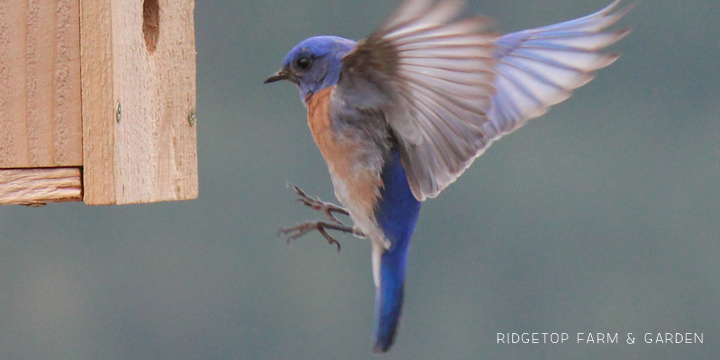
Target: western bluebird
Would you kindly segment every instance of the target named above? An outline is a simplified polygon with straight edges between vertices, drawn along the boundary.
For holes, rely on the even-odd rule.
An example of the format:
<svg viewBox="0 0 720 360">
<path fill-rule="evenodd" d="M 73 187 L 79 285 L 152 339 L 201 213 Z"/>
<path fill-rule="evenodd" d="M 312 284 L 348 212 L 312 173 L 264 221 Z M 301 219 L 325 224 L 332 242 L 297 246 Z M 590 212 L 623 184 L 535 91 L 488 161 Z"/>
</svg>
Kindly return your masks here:
<svg viewBox="0 0 720 360">
<path fill-rule="evenodd" d="M 294 239 L 317 229 L 329 242 L 338 244 L 325 230 L 338 230 L 369 238 L 372 244 L 372 261 L 375 286 L 374 352 L 386 352 L 393 344 L 402 308 L 408 249 L 422 201 L 436 196 L 459 177 L 496 139 L 517 129 L 533 118 L 544 114 L 551 106 L 567 99 L 572 91 L 591 80 L 595 71 L 614 62 L 619 55 L 598 52 L 627 35 L 630 30 L 603 31 L 623 17 L 630 7 L 613 13 L 620 0 L 591 15 L 562 23 L 500 36 L 488 30 L 490 20 L 483 17 L 456 19 L 463 6 L 462 0 L 405 0 L 390 19 L 367 38 L 358 42 L 334 36 L 316 36 L 300 42 L 286 56 L 279 71 L 264 82 L 287 80 L 297 85 L 308 112 L 308 123 L 314 139 L 328 166 L 336 196 L 345 208 L 312 198 L 295 188 L 304 204 L 324 212 L 330 221 L 313 221 L 280 231 Z M 355 226 L 344 226 L 332 213 L 349 214 Z"/>
</svg>

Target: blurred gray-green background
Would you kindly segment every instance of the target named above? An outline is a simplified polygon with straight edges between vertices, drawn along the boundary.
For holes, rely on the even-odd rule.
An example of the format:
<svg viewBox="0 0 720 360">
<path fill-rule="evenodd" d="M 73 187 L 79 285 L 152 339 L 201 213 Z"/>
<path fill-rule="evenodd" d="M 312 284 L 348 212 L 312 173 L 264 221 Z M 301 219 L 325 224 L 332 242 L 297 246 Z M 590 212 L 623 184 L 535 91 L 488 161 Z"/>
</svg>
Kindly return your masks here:
<svg viewBox="0 0 720 360">
<path fill-rule="evenodd" d="M 612 49 L 623 56 L 567 101 L 496 144 L 438 198 L 425 203 L 411 249 L 403 324 L 389 359 L 716 359 L 720 351 L 720 4 L 716 0 L 642 0 L 616 28 L 631 26 L 635 31 Z M 135 206 L 89 207 L 79 204 L 60 204 L 39 208 L 0 206 L 0 359 L 161 359 L 370 359 L 373 297 L 369 242 L 343 235 L 340 255 L 316 233 L 289 245 L 275 234 L 277 228 L 319 216 L 296 203 L 286 184 L 298 184 L 311 194 L 335 200 L 326 167 L 310 136 L 299 96 L 290 84 L 261 85 L 293 45 L 307 37 L 326 33 L 360 39 L 392 12 L 396 1 L 201 0 L 196 3 L 200 199 L 193 201 Z M 498 31 L 509 32 L 575 18 L 601 9 L 609 0 L 470 0 L 468 13 L 483 13 L 496 19 Z M 497 332 L 568 332 L 572 340 L 565 344 L 496 345 Z M 644 344 L 642 333 L 703 332 L 704 344 Z M 620 344 L 574 344 L 576 333 L 619 333 Z M 629 331 L 639 339 L 633 346 L 623 343 Z"/>
</svg>

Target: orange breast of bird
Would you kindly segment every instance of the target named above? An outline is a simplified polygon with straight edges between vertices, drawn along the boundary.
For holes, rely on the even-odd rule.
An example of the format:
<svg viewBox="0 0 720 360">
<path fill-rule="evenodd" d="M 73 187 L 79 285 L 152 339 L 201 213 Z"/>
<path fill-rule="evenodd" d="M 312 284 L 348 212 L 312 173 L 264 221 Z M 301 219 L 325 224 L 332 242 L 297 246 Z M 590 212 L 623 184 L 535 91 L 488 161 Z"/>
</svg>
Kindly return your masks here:
<svg viewBox="0 0 720 360">
<path fill-rule="evenodd" d="M 369 140 L 364 138 L 361 133 L 335 123 L 330 113 L 331 97 L 333 87 L 328 87 L 311 96 L 306 103 L 308 111 L 308 122 L 312 135 L 328 166 L 332 178 L 336 196 L 348 209 L 356 224 L 365 232 L 373 232 L 370 227 L 377 227 L 373 214 L 380 196 L 380 190 L 382 185 L 381 170 L 378 166 L 382 156 Z"/>
</svg>

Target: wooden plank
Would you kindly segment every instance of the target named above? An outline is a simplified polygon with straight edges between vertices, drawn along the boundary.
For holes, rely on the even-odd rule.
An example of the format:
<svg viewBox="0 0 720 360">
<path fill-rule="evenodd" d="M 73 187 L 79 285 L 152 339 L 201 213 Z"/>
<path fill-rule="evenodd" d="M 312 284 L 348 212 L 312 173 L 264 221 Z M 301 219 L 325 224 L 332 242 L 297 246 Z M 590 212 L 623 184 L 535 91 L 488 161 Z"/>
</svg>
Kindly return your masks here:
<svg viewBox="0 0 720 360">
<path fill-rule="evenodd" d="M 91 205 L 121 204 L 193 199 L 198 195 L 196 132 L 194 121 L 187 121 L 195 106 L 195 80 L 194 2 L 190 0 L 179 1 L 165 0 L 81 0 L 81 27 L 84 154 L 84 201 Z M 121 109 L 121 116 L 117 115 L 118 103 Z"/>
<path fill-rule="evenodd" d="M 78 166 L 74 168 L 52 168 L 30 169 L 0 169 L 0 204 L 12 204 L 31 205 L 55 202 L 82 201 L 81 170 Z"/>
<path fill-rule="evenodd" d="M 106 205 L 116 203 L 114 143 L 115 110 L 114 105 L 112 47 L 112 23 L 110 17 L 110 0 L 81 0 L 81 69 L 82 89 L 83 147 L 85 171 L 83 175 L 87 189 L 84 196 L 86 203 Z"/>
<path fill-rule="evenodd" d="M 0 168 L 82 166 L 82 139 L 80 74 L 79 11 L 77 0 L 2 0 L 0 4 Z"/>
</svg>

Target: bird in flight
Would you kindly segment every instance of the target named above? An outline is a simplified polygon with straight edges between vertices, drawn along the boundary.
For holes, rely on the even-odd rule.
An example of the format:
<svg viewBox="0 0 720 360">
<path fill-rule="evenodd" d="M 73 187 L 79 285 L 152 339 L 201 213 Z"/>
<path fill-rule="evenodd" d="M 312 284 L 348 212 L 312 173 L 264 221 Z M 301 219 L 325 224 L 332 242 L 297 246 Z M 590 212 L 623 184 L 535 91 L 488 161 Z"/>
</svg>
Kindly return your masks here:
<svg viewBox="0 0 720 360">
<path fill-rule="evenodd" d="M 311 221 L 280 231 L 293 240 L 317 230 L 331 243 L 340 246 L 327 230 L 341 231 L 370 239 L 372 246 L 372 264 L 375 286 L 374 352 L 386 352 L 393 344 L 401 316 L 408 249 L 422 202 L 438 195 L 453 182 L 496 140 L 546 112 L 552 106 L 567 99 L 575 89 L 589 82 L 596 71 L 613 63 L 619 55 L 599 52 L 626 36 L 630 29 L 606 31 L 630 10 L 630 6 L 616 11 L 619 0 L 591 15 L 553 25 L 501 35 L 489 29 L 491 22 L 487 17 L 458 17 L 464 6 L 463 0 L 405 0 L 387 21 L 365 39 L 358 42 L 335 36 L 315 36 L 300 42 L 284 57 L 281 69 L 264 82 L 286 80 L 295 84 L 307 109 L 307 119 L 313 137 L 328 166 L 336 197 L 344 207 L 313 198 L 295 187 L 302 203 L 326 214 L 328 221 Z M 344 225 L 334 214 L 346 214 L 355 222 L 353 226 Z"/>
</svg>

